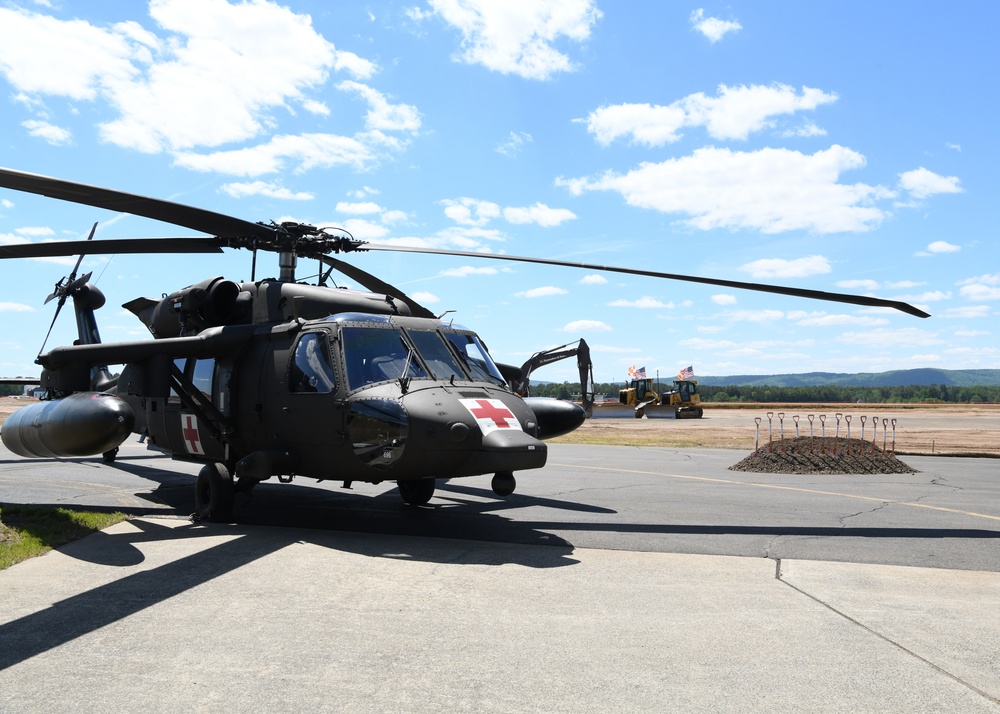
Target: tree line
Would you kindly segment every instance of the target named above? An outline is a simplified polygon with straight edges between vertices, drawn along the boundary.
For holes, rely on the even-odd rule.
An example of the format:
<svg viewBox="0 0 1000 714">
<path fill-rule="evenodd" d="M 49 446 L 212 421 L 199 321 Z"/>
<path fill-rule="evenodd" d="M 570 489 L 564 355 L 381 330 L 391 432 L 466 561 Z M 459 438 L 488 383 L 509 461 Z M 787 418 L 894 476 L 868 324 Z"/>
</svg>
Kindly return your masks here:
<svg viewBox="0 0 1000 714">
<path fill-rule="evenodd" d="M 898 403 L 917 402 L 968 403 L 1000 402 L 1000 385 L 988 386 L 919 385 L 901 386 L 848 386 L 824 385 L 785 387 L 771 386 L 719 386 L 699 385 L 698 390 L 703 402 L 777 402 L 800 403 L 835 402 Z M 580 383 L 565 383 L 531 384 L 531 396 L 545 396 L 566 399 L 579 399 Z M 624 386 L 620 383 L 603 383 L 594 385 L 597 395 L 604 394 L 608 399 L 617 400 L 619 390 Z M 654 390 L 665 392 L 673 388 L 669 382 L 661 382 L 658 389 L 654 380 Z"/>
</svg>

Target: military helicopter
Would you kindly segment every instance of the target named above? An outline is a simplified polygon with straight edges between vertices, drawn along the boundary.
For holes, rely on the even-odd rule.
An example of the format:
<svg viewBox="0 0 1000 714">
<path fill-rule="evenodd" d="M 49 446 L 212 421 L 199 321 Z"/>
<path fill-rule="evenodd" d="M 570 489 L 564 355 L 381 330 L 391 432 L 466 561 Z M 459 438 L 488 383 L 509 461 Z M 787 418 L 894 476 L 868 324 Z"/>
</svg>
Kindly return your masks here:
<svg viewBox="0 0 1000 714">
<path fill-rule="evenodd" d="M 0 246 L 0 259 L 80 255 L 71 274 L 58 282 L 50 298 L 58 300 L 53 324 L 66 300 L 73 300 L 79 337 L 74 344 L 40 352 L 41 382 L 48 398 L 19 410 L 7 419 L 0 434 L 8 450 L 28 458 L 97 456 L 112 462 L 120 444 L 134 432 L 152 449 L 177 459 L 202 463 L 195 486 L 196 517 L 213 521 L 231 520 L 236 492 L 250 493 L 256 485 L 274 477 L 286 483 L 296 476 L 344 483 L 395 481 L 403 501 L 418 507 L 433 498 L 436 480 L 493 473 L 492 488 L 501 498 L 515 492 L 514 472 L 544 467 L 547 439 L 576 429 L 587 415 L 571 401 L 518 396 L 510 386 L 523 376 L 517 366 L 497 364 L 476 332 L 444 320 L 395 287 L 333 255 L 363 251 L 399 251 L 514 261 L 640 275 L 862 305 L 894 308 L 922 318 L 928 314 L 906 303 L 870 297 L 539 258 L 364 243 L 343 231 L 296 223 L 255 223 L 190 206 L 10 169 L 0 169 L 0 187 L 150 218 L 209 234 L 205 237 L 98 240 L 75 241 Z M 253 271 L 249 283 L 213 277 L 157 299 L 139 297 L 123 305 L 149 329 L 152 339 L 118 343 L 102 343 L 94 313 L 106 302 L 100 290 L 77 272 L 85 254 L 221 253 L 224 249 L 245 249 L 253 252 Z M 298 259 L 317 258 L 327 269 L 315 286 L 295 280 Z M 259 250 L 278 253 L 279 278 L 256 279 L 256 261 Z M 363 292 L 325 286 L 333 269 L 365 288 Z M 115 376 L 108 365 L 125 365 Z"/>
</svg>

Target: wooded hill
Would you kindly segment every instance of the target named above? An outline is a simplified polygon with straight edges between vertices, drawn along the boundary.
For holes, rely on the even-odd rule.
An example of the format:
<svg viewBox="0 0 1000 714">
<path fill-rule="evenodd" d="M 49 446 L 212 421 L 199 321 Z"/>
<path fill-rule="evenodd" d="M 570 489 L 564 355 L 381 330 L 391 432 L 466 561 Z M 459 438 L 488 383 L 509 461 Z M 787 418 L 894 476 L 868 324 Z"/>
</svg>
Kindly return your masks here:
<svg viewBox="0 0 1000 714">
<path fill-rule="evenodd" d="M 1000 386 L 1000 369 L 958 370 L 949 370 L 933 368 L 898 370 L 876 373 L 863 373 L 853 374 L 818 372 L 797 374 L 716 376 L 696 377 L 700 385 L 723 386 L 733 385 L 790 387 L 813 386 L 864 386 L 877 387 L 942 385 L 951 386 Z"/>
</svg>

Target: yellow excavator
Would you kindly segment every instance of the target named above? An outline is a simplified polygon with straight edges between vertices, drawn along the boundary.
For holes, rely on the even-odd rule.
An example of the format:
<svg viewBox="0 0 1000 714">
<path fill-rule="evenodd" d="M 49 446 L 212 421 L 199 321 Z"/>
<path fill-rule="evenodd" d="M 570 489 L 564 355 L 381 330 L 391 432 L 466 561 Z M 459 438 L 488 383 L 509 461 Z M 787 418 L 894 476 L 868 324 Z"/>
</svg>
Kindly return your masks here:
<svg viewBox="0 0 1000 714">
<path fill-rule="evenodd" d="M 656 407 L 666 406 L 673 409 L 675 418 L 700 418 L 704 415 L 696 380 L 673 380 L 673 389 L 661 395 L 653 390 L 653 378 L 631 379 L 619 393 L 619 403 L 634 407 L 636 419 L 646 416 L 648 407 L 655 407 L 648 412 L 654 413 Z"/>
</svg>

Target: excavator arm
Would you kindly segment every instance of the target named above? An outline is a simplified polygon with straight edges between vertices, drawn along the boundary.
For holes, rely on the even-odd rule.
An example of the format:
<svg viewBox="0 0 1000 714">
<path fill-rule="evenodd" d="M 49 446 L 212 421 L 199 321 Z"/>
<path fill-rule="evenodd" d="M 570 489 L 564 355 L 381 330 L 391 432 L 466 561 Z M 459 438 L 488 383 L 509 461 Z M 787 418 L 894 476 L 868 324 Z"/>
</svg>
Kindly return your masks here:
<svg viewBox="0 0 1000 714">
<path fill-rule="evenodd" d="M 588 417 L 592 415 L 594 396 L 594 389 L 593 368 L 590 356 L 590 349 L 585 340 L 581 339 L 576 343 L 569 343 L 552 349 L 536 352 L 520 367 L 519 374 L 507 376 L 512 389 L 517 394 L 523 397 L 530 396 L 530 375 L 535 369 L 567 358 L 576 357 L 579 370 L 582 399 L 582 405 L 586 412 Z"/>
</svg>

